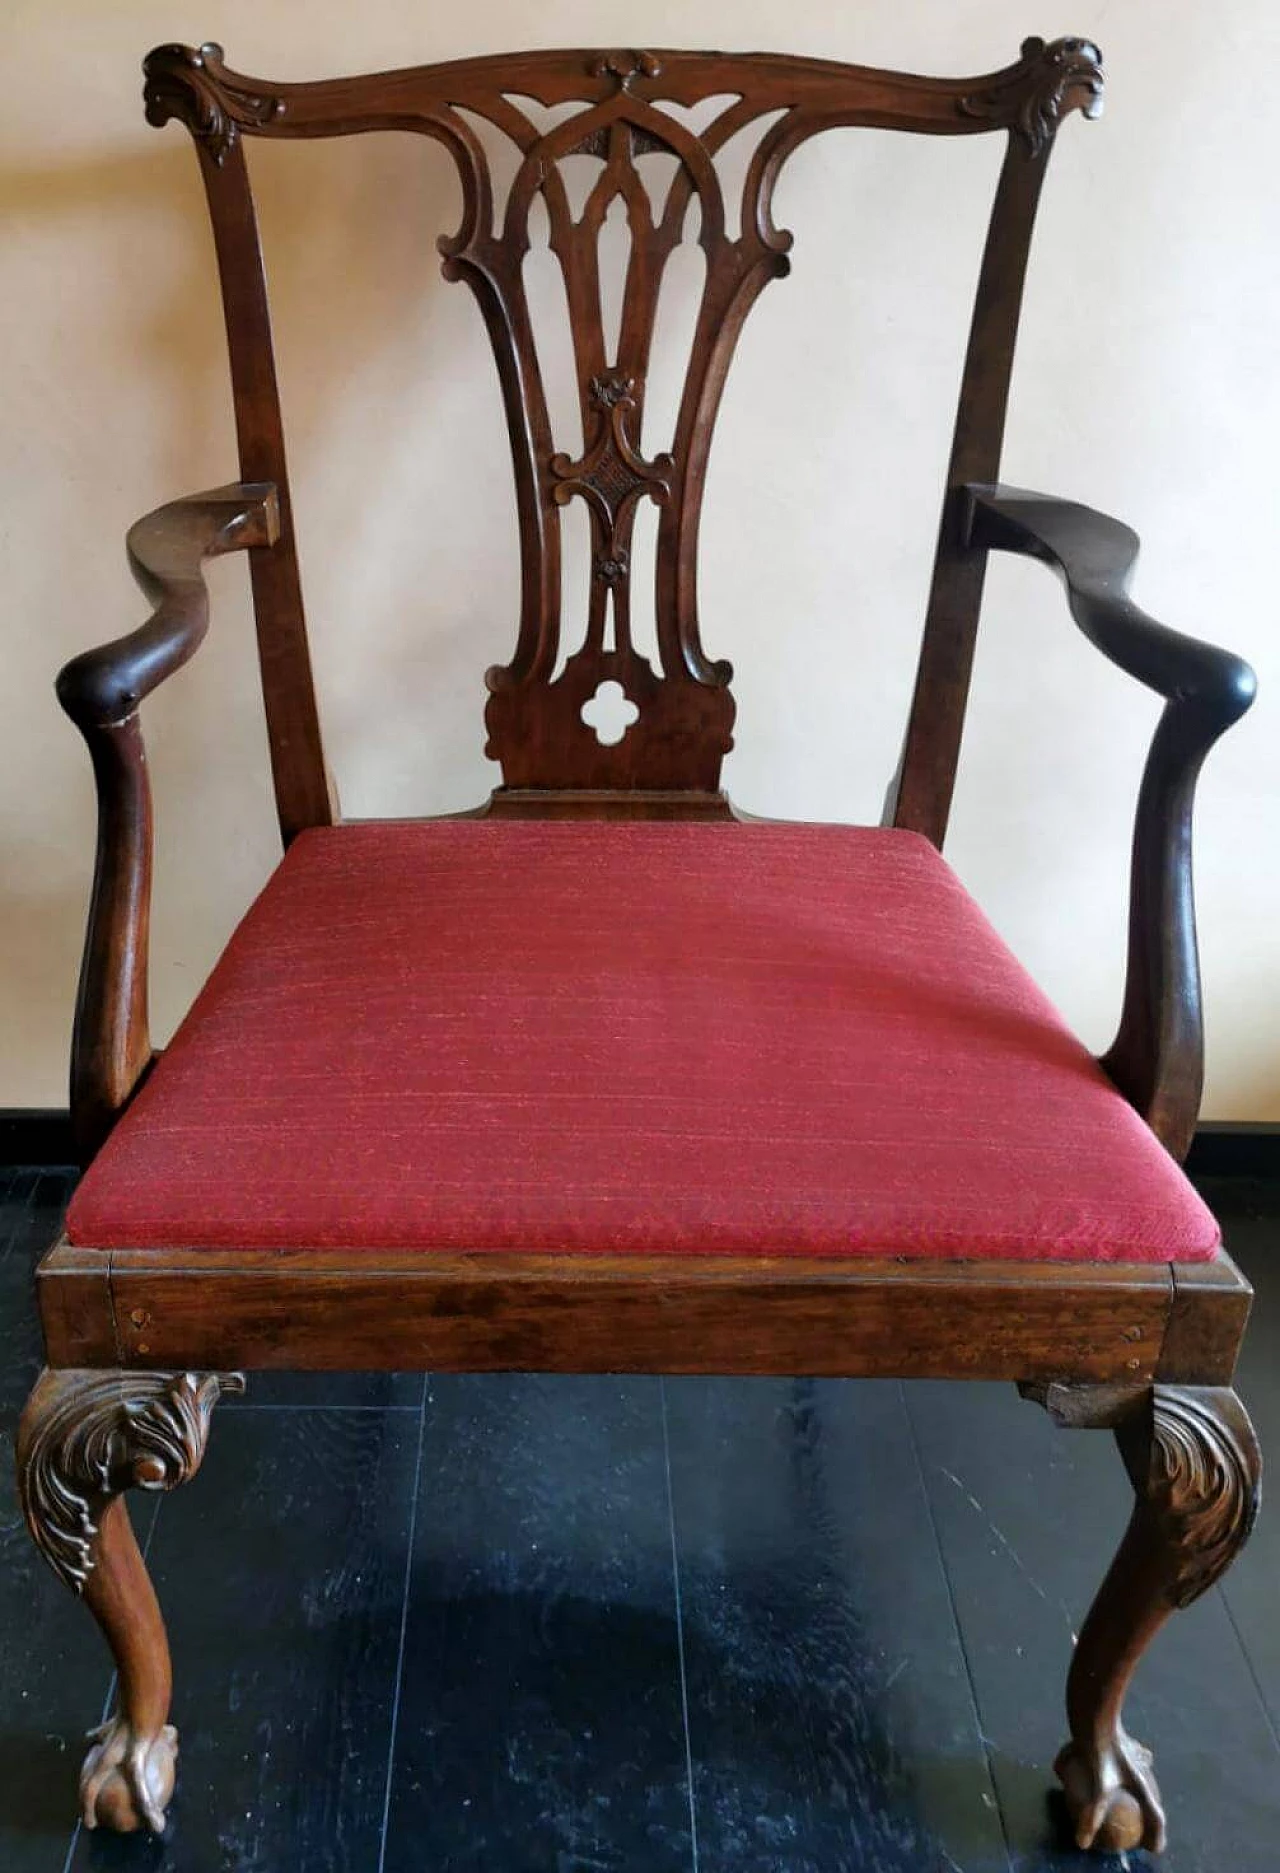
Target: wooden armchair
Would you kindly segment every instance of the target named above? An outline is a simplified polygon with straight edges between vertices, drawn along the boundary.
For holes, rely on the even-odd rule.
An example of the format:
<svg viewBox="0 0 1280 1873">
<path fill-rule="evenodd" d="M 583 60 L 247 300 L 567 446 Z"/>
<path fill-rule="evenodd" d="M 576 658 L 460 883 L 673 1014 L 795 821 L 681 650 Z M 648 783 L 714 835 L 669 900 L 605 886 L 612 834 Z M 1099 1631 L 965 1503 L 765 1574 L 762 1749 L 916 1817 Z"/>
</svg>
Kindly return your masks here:
<svg viewBox="0 0 1280 1873">
<path fill-rule="evenodd" d="M 218 48 L 161 47 L 145 61 L 147 119 L 182 121 L 195 142 L 212 216 L 230 348 L 242 481 L 162 508 L 132 530 L 130 557 L 155 612 L 137 632 L 67 665 L 58 694 L 90 746 L 100 805 L 97 863 L 74 1037 L 71 1099 L 88 1169 L 38 1280 L 48 1362 L 24 1414 L 18 1463 L 33 1538 L 103 1627 L 119 1667 L 119 1709 L 93 1742 L 81 1784 L 86 1825 L 162 1828 L 175 1770 L 165 1629 L 126 1515 L 125 1489 L 170 1489 L 198 1469 L 215 1401 L 249 1369 L 337 1367 L 937 1376 L 1013 1380 L 1064 1425 L 1113 1428 L 1136 1492 L 1132 1521 L 1079 1637 L 1067 1689 L 1069 1739 L 1056 1764 L 1081 1845 L 1160 1847 L 1165 1827 L 1148 1754 L 1120 1724 L 1127 1681 L 1157 1627 L 1221 1576 L 1248 1534 L 1258 1501 L 1259 1449 L 1231 1380 L 1251 1295 L 1178 1166 L 1197 1117 L 1203 1050 L 1190 862 L 1193 791 L 1203 755 L 1253 698 L 1248 666 L 1151 621 L 1126 596 L 1135 536 L 1085 507 L 997 485 L 1021 288 L 1038 196 L 1060 121 L 1101 108 L 1100 54 L 1089 42 L 1031 40 L 1007 70 L 952 82 L 777 55 L 545 51 L 320 83 L 275 85 L 229 72 Z M 808 136 L 838 124 L 1007 140 L 977 291 L 914 701 L 884 826 L 863 828 L 739 821 L 718 784 L 734 721 L 730 665 L 704 653 L 695 598 L 699 509 L 717 405 L 740 327 L 761 288 L 789 265 L 769 204 L 782 163 Z M 488 673 L 487 748 L 503 780 L 477 812 L 446 820 L 340 825 L 331 805 L 307 651 L 265 289 L 243 139 L 333 136 L 395 127 L 443 142 L 463 181 L 462 224 L 441 243 L 445 273 L 475 292 L 494 347 L 512 440 L 524 593 L 513 657 Z M 1031 554 L 1061 574 L 1074 620 L 1105 656 L 1166 699 L 1136 807 L 1127 986 L 1116 1040 L 1091 1059 L 1008 952 L 941 858 L 988 554 Z M 202 559 L 248 551 L 284 858 L 161 1059 L 148 1041 L 146 986 L 151 814 L 138 706 L 198 648 L 208 623 Z M 522 277 L 530 205 L 541 194 L 567 291 L 586 448 L 580 460 L 556 451 Z M 647 363 L 662 275 L 696 201 L 707 276 L 670 452 L 642 446 Z M 588 616 L 560 670 L 560 508 L 585 501 L 594 540 Z M 642 499 L 657 503 L 657 668 L 633 647 L 629 612 L 631 528 Z M 597 270 L 599 228 L 620 198 L 632 237 L 619 344 L 607 351 Z M 713 159 L 747 125 L 761 131 L 731 227 Z M 477 119 L 514 141 L 520 162 L 506 200 L 496 201 Z M 609 680 L 625 690 L 635 719 L 619 740 L 595 732 L 590 701 Z M 598 159 L 599 176 L 575 219 L 559 164 L 570 153 Z M 729 99 L 698 134 L 663 105 Z M 643 157 L 675 156 L 665 195 L 650 200 Z"/>
</svg>

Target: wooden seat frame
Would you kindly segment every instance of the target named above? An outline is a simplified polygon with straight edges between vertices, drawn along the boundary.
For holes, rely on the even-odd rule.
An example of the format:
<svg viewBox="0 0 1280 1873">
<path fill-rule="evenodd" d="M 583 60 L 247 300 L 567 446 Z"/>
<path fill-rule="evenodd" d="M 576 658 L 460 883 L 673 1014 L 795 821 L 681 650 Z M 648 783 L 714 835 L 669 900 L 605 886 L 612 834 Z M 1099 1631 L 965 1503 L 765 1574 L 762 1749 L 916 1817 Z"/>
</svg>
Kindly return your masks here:
<svg viewBox="0 0 1280 1873">
<path fill-rule="evenodd" d="M 442 141 L 457 162 L 464 195 L 460 228 L 441 242 L 447 276 L 466 279 L 480 302 L 498 362 L 513 449 L 524 575 L 519 635 L 511 664 L 488 672 L 488 749 L 503 769 L 485 814 L 730 818 L 718 778 L 733 721 L 729 666 L 703 654 L 695 597 L 698 512 L 716 408 L 739 328 L 764 283 L 785 273 L 790 236 L 774 227 L 769 204 L 782 162 L 811 133 L 846 124 L 952 136 L 1002 131 L 1008 138 L 979 278 L 914 699 L 887 819 L 941 844 L 949 815 L 987 555 L 1005 550 L 1043 559 L 1063 577 L 1073 619 L 1103 654 L 1165 699 L 1136 807 L 1127 987 L 1106 1070 L 1175 1157 L 1186 1151 L 1200 1104 L 1203 1043 L 1189 853 L 1194 786 L 1204 753 L 1253 699 L 1248 666 L 1151 621 L 1126 596 L 1136 536 L 1090 509 L 997 485 L 1013 348 L 1035 207 L 1059 123 L 1072 109 L 1098 114 L 1103 74 L 1093 45 L 1029 40 L 1007 70 L 953 82 L 778 55 L 542 51 L 320 83 L 276 85 L 231 73 L 217 48 L 161 47 L 145 61 L 148 120 L 179 119 L 193 136 L 211 211 L 229 340 L 242 481 L 159 509 L 130 532 L 131 563 L 155 610 L 140 630 L 68 664 L 57 693 L 91 750 L 100 805 L 97 860 L 73 1043 L 72 1110 L 85 1157 L 92 1157 L 151 1066 L 146 984 L 152 814 L 138 710 L 144 697 L 196 652 L 208 625 L 202 560 L 231 550 L 249 553 L 274 780 L 283 839 L 335 821 L 308 659 L 268 312 L 243 138 L 331 136 L 395 127 Z M 163 1827 L 175 1752 L 166 1633 L 124 1508 L 126 1488 L 170 1489 L 198 1468 L 218 1393 L 243 1384 L 238 1369 L 343 1367 L 966 1377 L 1015 1381 L 1065 1425 L 1114 1428 L 1136 1491 L 1132 1521 L 1080 1635 L 1068 1682 L 1069 1740 L 1057 1762 L 1080 1845 L 1161 1847 L 1165 1826 L 1148 1754 L 1123 1731 L 1120 1707 L 1132 1670 L 1157 1627 L 1223 1573 L 1252 1526 L 1261 1471 L 1256 1439 L 1231 1384 L 1251 1291 L 1226 1254 L 1193 1266 L 655 1256 L 226 1250 L 101 1250 L 62 1242 L 41 1263 L 38 1287 L 48 1362 L 21 1421 L 19 1467 L 26 1519 L 43 1553 L 103 1626 L 119 1668 L 119 1709 L 95 1739 L 81 1780 L 85 1824 Z M 638 445 L 649 345 L 663 268 L 696 199 L 708 271 L 671 453 L 647 459 Z M 567 287 L 586 449 L 577 461 L 555 451 L 522 279 L 530 202 L 540 192 Z M 560 622 L 559 508 L 580 497 L 590 511 L 594 554 L 586 640 L 556 675 Z M 661 672 L 632 648 L 628 608 L 632 519 L 641 498 L 659 505 L 656 606 Z M 617 356 L 606 356 L 596 266 L 600 224 L 620 196 L 633 242 Z M 734 132 L 765 123 L 745 181 L 740 234 L 730 236 L 712 158 Z M 641 712 L 622 742 L 604 747 L 583 724 L 582 705 L 604 679 L 620 681 Z M 498 217 L 478 119 L 517 143 L 521 167 Z M 583 152 L 601 160 L 601 179 L 574 220 L 557 163 Z M 678 158 L 665 207 L 652 213 L 636 168 L 648 151 Z M 659 106 L 731 99 L 699 133 Z M 540 130 L 529 102 L 583 111 Z"/>
</svg>

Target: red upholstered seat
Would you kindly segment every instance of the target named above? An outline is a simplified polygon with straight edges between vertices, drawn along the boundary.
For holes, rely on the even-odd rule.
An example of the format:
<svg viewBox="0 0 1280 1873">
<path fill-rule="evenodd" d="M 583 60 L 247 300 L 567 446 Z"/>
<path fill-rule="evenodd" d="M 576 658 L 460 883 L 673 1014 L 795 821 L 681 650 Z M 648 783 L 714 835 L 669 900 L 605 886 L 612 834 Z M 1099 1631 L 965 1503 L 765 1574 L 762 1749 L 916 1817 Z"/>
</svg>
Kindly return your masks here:
<svg viewBox="0 0 1280 1873">
<path fill-rule="evenodd" d="M 79 1187 L 67 1223 L 73 1242 L 104 1247 L 282 1245 L 484 1250 L 732 1252 L 1130 1260 L 1206 1259 L 1219 1243 L 1215 1222 L 1181 1174 L 1015 960 L 933 847 L 912 833 L 811 825 L 452 822 L 356 824 L 299 837 L 240 927 L 179 1033 Z"/>
</svg>

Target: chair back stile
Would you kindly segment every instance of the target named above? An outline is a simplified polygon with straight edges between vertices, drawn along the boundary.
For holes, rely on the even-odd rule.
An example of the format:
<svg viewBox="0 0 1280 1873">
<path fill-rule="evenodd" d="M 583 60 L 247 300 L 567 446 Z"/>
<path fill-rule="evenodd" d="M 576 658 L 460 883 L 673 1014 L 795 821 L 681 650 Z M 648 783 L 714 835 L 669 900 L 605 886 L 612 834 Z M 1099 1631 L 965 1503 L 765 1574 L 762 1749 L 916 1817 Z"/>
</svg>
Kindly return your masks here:
<svg viewBox="0 0 1280 1873">
<path fill-rule="evenodd" d="M 816 132 L 852 124 L 945 136 L 1004 130 L 1009 137 L 981 265 L 914 697 L 890 814 L 941 844 L 954 783 L 986 558 L 967 543 L 965 483 L 996 481 L 1024 273 L 1041 181 L 1059 122 L 1074 107 L 1095 115 L 1101 100 L 1100 54 L 1086 40 L 1027 40 L 1017 63 L 987 76 L 947 81 L 783 55 L 621 51 L 537 51 L 315 83 L 273 84 L 229 71 L 217 46 L 160 48 L 145 61 L 148 120 L 181 119 L 196 142 L 211 213 L 225 309 L 243 479 L 274 482 L 280 494 L 280 539 L 250 553 L 259 648 L 278 811 L 284 838 L 333 819 L 302 606 L 267 298 L 243 137 L 324 137 L 396 128 L 439 140 L 456 161 L 464 198 L 459 228 L 439 240 L 447 278 L 466 280 L 481 307 L 499 372 L 513 456 L 522 564 L 522 605 L 512 659 L 487 672 L 486 749 L 503 773 L 495 801 L 661 796 L 697 812 L 719 797 L 720 768 L 733 736 L 732 666 L 704 651 L 697 607 L 697 545 L 703 486 L 718 406 L 741 327 L 764 285 L 787 272 L 791 236 L 772 221 L 773 190 L 787 157 Z M 651 345 L 664 272 L 696 203 L 705 272 L 670 451 L 647 455 L 640 446 Z M 569 455 L 553 432 L 524 275 L 531 208 L 541 198 L 566 294 L 584 451 Z M 658 668 L 634 645 L 631 624 L 632 538 L 637 506 L 648 499 L 658 508 L 654 602 Z M 561 617 L 561 509 L 578 499 L 589 512 L 592 553 L 586 623 Z M 620 200 L 630 235 L 617 344 L 607 345 L 598 256 L 605 217 Z M 734 231 L 715 157 L 753 125 L 758 130 Z M 617 682 L 638 714 L 621 739 L 605 742 L 591 725 L 589 703 L 604 682 Z M 477 118 L 517 146 L 515 180 L 499 199 Z M 599 174 L 576 214 L 560 165 L 583 154 L 599 160 Z M 651 193 L 638 162 L 653 152 L 676 159 L 664 192 Z M 714 98 L 720 109 L 698 132 L 674 112 Z M 560 119 L 545 129 L 530 117 L 530 99 Z M 562 663 L 561 632 L 577 645 Z"/>
</svg>

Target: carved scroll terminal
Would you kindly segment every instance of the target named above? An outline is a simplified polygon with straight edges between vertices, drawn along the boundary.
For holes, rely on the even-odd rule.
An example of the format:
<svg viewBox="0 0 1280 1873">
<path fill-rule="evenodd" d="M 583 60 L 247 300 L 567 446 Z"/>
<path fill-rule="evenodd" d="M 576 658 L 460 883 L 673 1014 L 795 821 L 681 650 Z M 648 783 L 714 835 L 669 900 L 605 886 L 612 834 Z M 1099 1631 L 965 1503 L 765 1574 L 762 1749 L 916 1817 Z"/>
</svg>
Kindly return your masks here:
<svg viewBox="0 0 1280 1873">
<path fill-rule="evenodd" d="M 144 102 L 147 121 L 157 128 L 174 118 L 183 123 L 195 140 L 206 148 L 220 167 L 239 137 L 241 126 L 260 127 L 283 114 L 286 106 L 281 98 L 252 91 L 226 70 L 221 46 L 209 41 L 196 50 L 176 44 L 160 47 L 144 61 Z"/>
<path fill-rule="evenodd" d="M 169 1491 L 195 1474 L 204 1455 L 213 1408 L 221 1394 L 244 1391 L 242 1376 L 74 1371 L 45 1371 L 25 1412 L 18 1450 L 20 1496 L 29 1531 L 55 1573 L 74 1592 L 81 1593 L 95 1564 L 95 1542 L 106 1501 L 130 1486 L 150 1491 Z"/>
<path fill-rule="evenodd" d="M 1087 40 L 1069 36 L 1046 45 L 1040 38 L 1030 38 L 1022 44 L 1022 60 L 1003 81 L 986 90 L 962 97 L 959 108 L 967 116 L 1004 119 L 1009 109 L 1011 88 L 1017 97 L 1013 128 L 1036 157 L 1051 143 L 1061 120 L 1074 108 L 1088 119 L 1096 119 L 1103 113 L 1104 77 L 1099 47 Z"/>
</svg>

